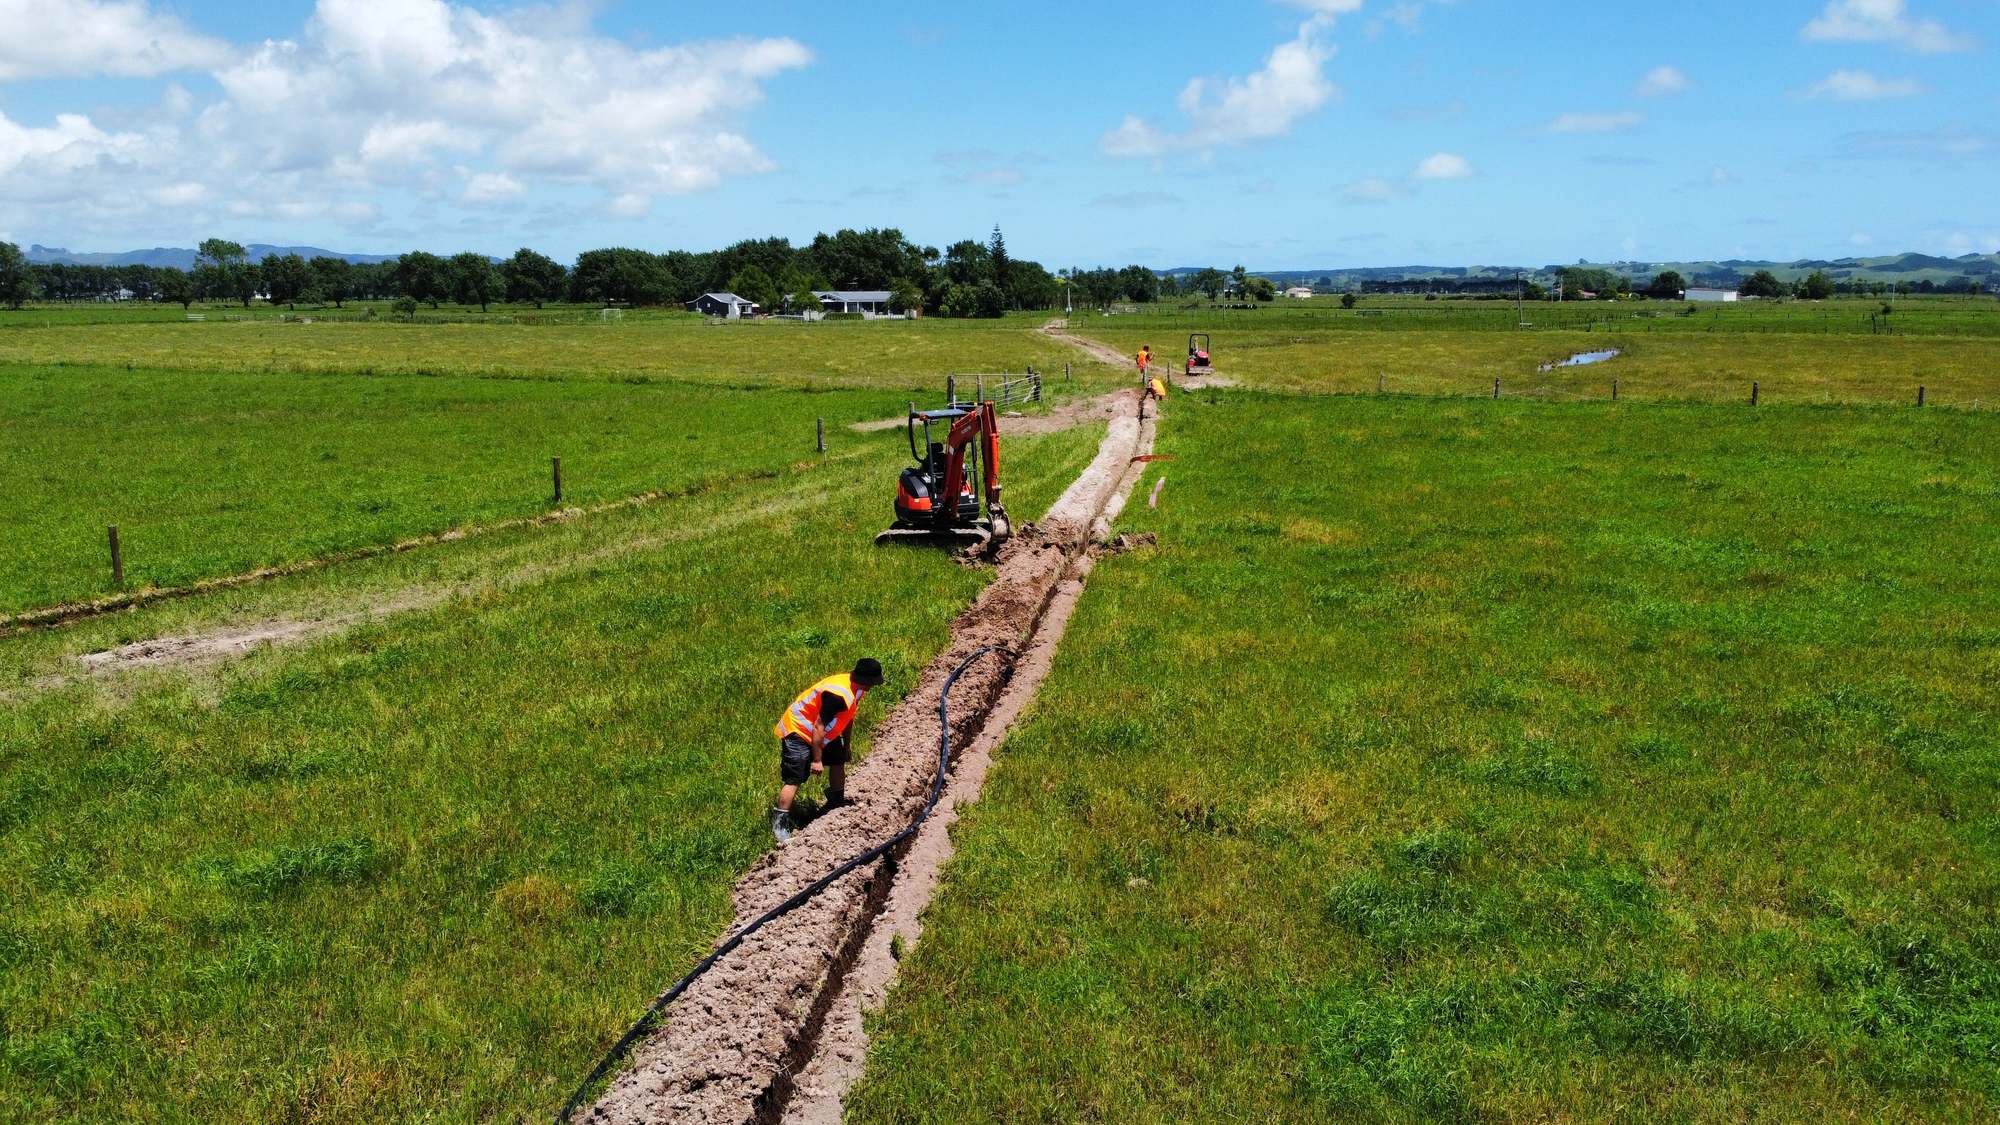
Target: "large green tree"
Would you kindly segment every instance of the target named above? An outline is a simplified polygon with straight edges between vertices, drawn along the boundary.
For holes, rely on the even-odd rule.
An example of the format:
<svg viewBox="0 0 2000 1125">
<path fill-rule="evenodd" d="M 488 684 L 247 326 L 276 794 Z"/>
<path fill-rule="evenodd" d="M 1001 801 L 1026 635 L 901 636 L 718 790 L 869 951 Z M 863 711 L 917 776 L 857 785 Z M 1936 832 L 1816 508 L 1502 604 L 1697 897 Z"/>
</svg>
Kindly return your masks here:
<svg viewBox="0 0 2000 1125">
<path fill-rule="evenodd" d="M 324 299 L 334 304 L 337 308 L 342 306 L 345 300 L 354 296 L 355 282 L 355 270 L 352 263 L 343 258 L 328 256 L 315 256 L 307 264 L 313 280 L 311 286 Z"/>
<path fill-rule="evenodd" d="M 533 303 L 536 308 L 542 308 L 545 301 L 560 297 L 564 288 L 566 270 L 559 262 L 526 247 L 520 249 L 500 267 L 505 283 L 506 300 L 515 303 Z"/>
<path fill-rule="evenodd" d="M 33 297 L 35 288 L 33 276 L 19 247 L 11 242 L 0 242 L 0 304 L 17 309 Z"/>
<path fill-rule="evenodd" d="M 1687 287 L 1687 283 L 1681 274 L 1673 270 L 1666 270 L 1658 273 L 1649 284 L 1646 290 L 1646 295 L 1653 298 L 1667 300 L 1678 300 Z"/>
<path fill-rule="evenodd" d="M 198 286 L 206 295 L 239 300 L 246 309 L 256 294 L 261 278 L 259 271 L 249 263 L 246 248 L 240 243 L 218 238 L 208 238 L 199 243 L 195 275 Z"/>
<path fill-rule="evenodd" d="M 1784 284 L 1769 270 L 1758 270 L 1742 282 L 1739 292 L 1744 296 L 1767 298 L 1777 298 L 1783 296 L 1785 292 Z"/>
<path fill-rule="evenodd" d="M 727 285 L 728 290 L 756 304 L 765 313 L 777 311 L 781 295 L 778 284 L 764 268 L 755 264 L 748 264 L 736 271 L 729 279 Z"/>
<path fill-rule="evenodd" d="M 267 257 L 260 266 L 265 293 L 272 304 L 283 304 L 295 308 L 297 301 L 312 283 L 312 276 L 306 262 L 300 255 L 294 253 Z"/>
<path fill-rule="evenodd" d="M 194 280 L 187 272 L 173 268 L 163 268 L 158 275 L 157 283 L 160 296 L 164 301 L 181 304 L 185 310 L 189 308 L 198 294 Z"/>
<path fill-rule="evenodd" d="M 486 255 L 469 251 L 454 255 L 448 262 L 450 286 L 454 300 L 461 304 L 478 304 L 484 313 L 494 298 L 504 287 L 504 280 L 499 271 Z"/>
<path fill-rule="evenodd" d="M 438 307 L 439 302 L 450 294 L 450 275 L 445 261 L 437 255 L 422 251 L 411 251 L 396 260 L 395 279 L 401 294 L 414 300 L 428 303 L 433 308 Z"/>
<path fill-rule="evenodd" d="M 1834 288 L 1832 280 L 1825 271 L 1816 269 L 1799 283 L 1798 292 L 1800 297 L 1811 300 L 1823 300 L 1832 296 Z"/>
</svg>

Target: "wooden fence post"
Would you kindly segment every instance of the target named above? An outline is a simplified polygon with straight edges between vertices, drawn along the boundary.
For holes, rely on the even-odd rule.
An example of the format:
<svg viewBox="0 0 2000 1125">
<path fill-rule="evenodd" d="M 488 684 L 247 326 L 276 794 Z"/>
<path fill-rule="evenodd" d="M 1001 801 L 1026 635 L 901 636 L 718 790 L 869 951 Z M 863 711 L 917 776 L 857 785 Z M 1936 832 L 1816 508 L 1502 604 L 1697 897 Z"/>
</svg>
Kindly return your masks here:
<svg viewBox="0 0 2000 1125">
<path fill-rule="evenodd" d="M 112 574 L 114 585 L 121 587 L 124 585 L 124 571 L 119 533 L 117 525 L 110 525 L 108 529 L 108 539 Z"/>
<path fill-rule="evenodd" d="M 816 419 L 816 433 L 817 451 L 823 455 L 826 451 L 826 442 L 823 416 Z"/>
<path fill-rule="evenodd" d="M 1925 404 L 1926 396 L 1926 388 L 1920 384 L 1917 394 L 1917 406 L 1922 408 Z"/>
<path fill-rule="evenodd" d="M 1384 392 L 1386 379 L 1386 372 L 1382 372 L 1378 371 L 1378 380 L 1377 393 L 1380 394 Z"/>
<path fill-rule="evenodd" d="M 1750 405 L 1755 406 L 1759 404 L 1760 390 L 1759 382 L 1753 380 L 1752 389 L 1750 400 Z"/>
<path fill-rule="evenodd" d="M 554 503 L 559 505 L 562 501 L 563 496 L 561 462 L 560 457 L 552 457 L 552 476 Z"/>
<path fill-rule="evenodd" d="M 1492 397 L 1496 400 L 1500 397 L 1501 389 L 1501 380 L 1496 377 L 1493 384 Z"/>
<path fill-rule="evenodd" d="M 1619 396 L 1619 380 L 1615 377 L 1612 383 L 1612 392 L 1611 397 L 1614 402 L 1618 400 Z"/>
</svg>

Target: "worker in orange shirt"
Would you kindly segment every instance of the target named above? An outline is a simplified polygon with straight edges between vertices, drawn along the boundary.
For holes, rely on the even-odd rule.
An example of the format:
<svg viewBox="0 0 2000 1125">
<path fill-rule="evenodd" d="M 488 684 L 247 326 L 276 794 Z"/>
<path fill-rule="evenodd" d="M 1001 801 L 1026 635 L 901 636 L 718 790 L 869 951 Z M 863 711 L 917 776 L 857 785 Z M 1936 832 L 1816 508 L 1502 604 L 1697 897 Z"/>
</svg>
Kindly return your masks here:
<svg viewBox="0 0 2000 1125">
<path fill-rule="evenodd" d="M 1152 357 L 1149 345 L 1143 345 L 1136 357 L 1137 364 L 1143 385 L 1147 380 Z"/>
<path fill-rule="evenodd" d="M 824 772 L 828 775 L 827 808 L 845 803 L 844 768 L 850 759 L 849 732 L 860 703 L 870 689 L 884 682 L 882 667 L 875 658 L 861 658 L 851 672 L 824 677 L 800 693 L 781 715 L 774 729 L 780 745 L 781 791 L 770 815 L 771 830 L 778 843 L 788 843 L 791 833 L 790 809 L 799 787 L 813 774 Z"/>
</svg>

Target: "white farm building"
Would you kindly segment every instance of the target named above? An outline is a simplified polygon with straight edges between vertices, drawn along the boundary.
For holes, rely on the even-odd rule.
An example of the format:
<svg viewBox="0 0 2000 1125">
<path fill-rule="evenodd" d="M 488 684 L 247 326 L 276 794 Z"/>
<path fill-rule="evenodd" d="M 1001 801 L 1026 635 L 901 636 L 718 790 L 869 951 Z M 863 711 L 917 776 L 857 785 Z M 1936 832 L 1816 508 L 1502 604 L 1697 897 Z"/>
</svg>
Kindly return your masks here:
<svg viewBox="0 0 2000 1125">
<path fill-rule="evenodd" d="M 1737 302 L 1739 298 L 1739 291 L 1732 289 L 1704 288 L 1690 288 L 1685 291 L 1685 299 L 1692 302 Z"/>
</svg>

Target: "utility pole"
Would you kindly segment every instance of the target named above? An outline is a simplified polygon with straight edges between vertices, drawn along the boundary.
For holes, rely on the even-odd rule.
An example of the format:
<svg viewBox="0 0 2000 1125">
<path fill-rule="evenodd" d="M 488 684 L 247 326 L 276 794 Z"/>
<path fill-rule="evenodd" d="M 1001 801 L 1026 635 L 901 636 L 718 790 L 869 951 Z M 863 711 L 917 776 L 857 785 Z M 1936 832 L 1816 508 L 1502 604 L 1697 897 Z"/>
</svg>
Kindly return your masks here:
<svg viewBox="0 0 2000 1125">
<path fill-rule="evenodd" d="M 1517 272 L 1516 278 L 1517 286 L 1517 328 L 1525 324 L 1523 309 L 1523 298 L 1524 294 L 1521 274 Z"/>
</svg>

